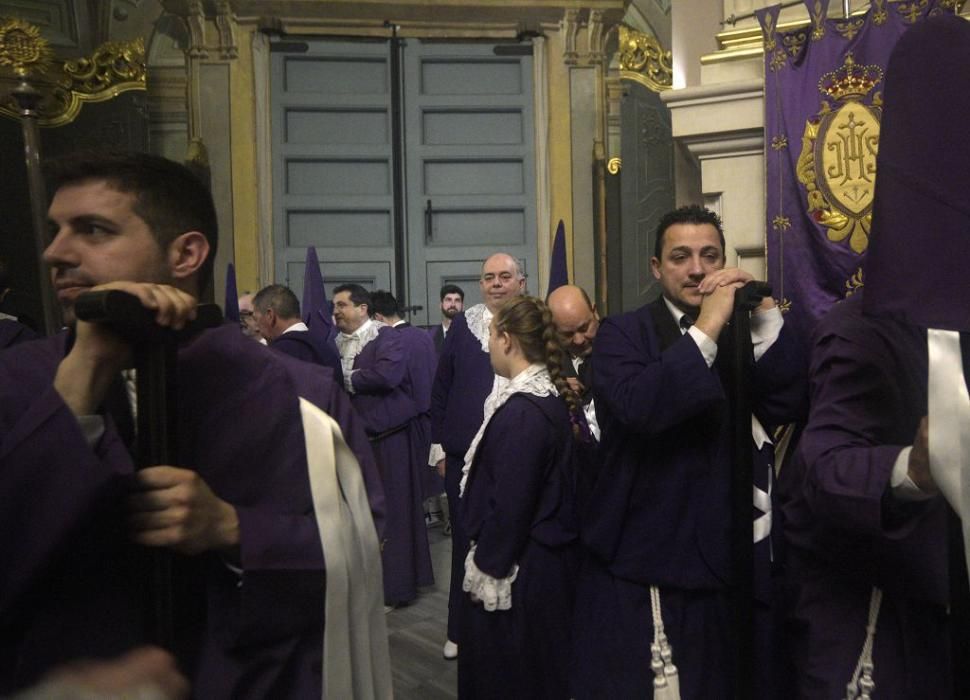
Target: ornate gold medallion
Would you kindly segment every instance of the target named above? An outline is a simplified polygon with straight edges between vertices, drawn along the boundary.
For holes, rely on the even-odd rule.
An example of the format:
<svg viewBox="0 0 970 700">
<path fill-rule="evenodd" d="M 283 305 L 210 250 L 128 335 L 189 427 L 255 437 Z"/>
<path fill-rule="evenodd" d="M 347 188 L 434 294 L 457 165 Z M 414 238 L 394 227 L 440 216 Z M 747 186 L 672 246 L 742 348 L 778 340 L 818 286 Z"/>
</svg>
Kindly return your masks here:
<svg viewBox="0 0 970 700">
<path fill-rule="evenodd" d="M 840 68 L 821 77 L 818 88 L 824 99 L 819 113 L 807 121 L 802 140 L 802 149 L 797 166 L 798 179 L 806 188 L 808 210 L 816 222 L 827 228 L 827 237 L 834 242 L 840 242 L 848 238 L 850 248 L 859 255 L 867 250 L 875 180 L 881 116 L 881 96 L 877 92 L 866 104 L 865 99 L 882 80 L 883 71 L 876 65 L 860 66 L 849 53 Z"/>
</svg>

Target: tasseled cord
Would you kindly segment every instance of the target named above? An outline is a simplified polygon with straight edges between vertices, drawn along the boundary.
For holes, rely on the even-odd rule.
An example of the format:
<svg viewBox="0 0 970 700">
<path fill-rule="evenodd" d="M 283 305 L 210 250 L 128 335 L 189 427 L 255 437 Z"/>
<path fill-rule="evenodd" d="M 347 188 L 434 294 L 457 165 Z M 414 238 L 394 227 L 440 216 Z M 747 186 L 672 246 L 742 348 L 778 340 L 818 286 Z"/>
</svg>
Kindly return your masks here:
<svg viewBox="0 0 970 700">
<path fill-rule="evenodd" d="M 866 637 L 861 654 L 851 679 L 847 686 L 846 700 L 871 700 L 875 684 L 873 680 L 874 665 L 873 656 L 874 639 L 876 632 L 876 626 L 882 598 L 882 592 L 878 587 L 873 587 L 870 603 Z"/>
<path fill-rule="evenodd" d="M 650 591 L 654 633 L 654 639 L 651 645 L 651 668 L 655 675 L 653 683 L 654 687 L 653 700 L 680 700 L 678 672 L 672 661 L 672 649 L 665 634 L 661 614 L 659 590 L 657 586 L 651 586 Z"/>
</svg>

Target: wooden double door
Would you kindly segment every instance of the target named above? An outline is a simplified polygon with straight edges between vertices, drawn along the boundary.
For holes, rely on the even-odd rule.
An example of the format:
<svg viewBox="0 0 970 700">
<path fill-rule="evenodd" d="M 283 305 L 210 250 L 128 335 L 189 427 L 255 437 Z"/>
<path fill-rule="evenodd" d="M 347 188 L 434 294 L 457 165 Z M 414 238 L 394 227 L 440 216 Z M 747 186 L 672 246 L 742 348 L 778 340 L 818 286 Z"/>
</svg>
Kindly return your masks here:
<svg viewBox="0 0 970 700">
<path fill-rule="evenodd" d="M 537 269 L 532 57 L 530 44 L 457 43 L 415 40 L 360 41 L 315 39 L 295 41 L 290 37 L 272 44 L 271 77 L 273 152 L 274 255 L 276 280 L 301 294 L 306 250 L 312 244 L 317 250 L 328 293 L 338 284 L 350 282 L 392 291 L 402 303 L 413 307 L 411 323 L 422 324 L 438 322 L 438 291 L 444 282 L 464 287 L 468 304 L 478 301 L 477 282 L 483 258 L 499 249 L 519 257 L 528 275 Z"/>
</svg>

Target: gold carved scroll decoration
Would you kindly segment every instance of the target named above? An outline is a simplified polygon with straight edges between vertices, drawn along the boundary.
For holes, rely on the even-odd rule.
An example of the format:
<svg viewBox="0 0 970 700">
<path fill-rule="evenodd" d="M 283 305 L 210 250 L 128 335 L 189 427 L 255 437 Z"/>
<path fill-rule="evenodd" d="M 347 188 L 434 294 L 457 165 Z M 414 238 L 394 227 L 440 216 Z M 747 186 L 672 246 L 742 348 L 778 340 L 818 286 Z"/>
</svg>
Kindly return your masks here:
<svg viewBox="0 0 970 700">
<path fill-rule="evenodd" d="M 106 42 L 96 49 L 90 57 L 74 60 L 56 61 L 51 50 L 37 28 L 22 20 L 11 18 L 0 18 L 0 115 L 19 119 L 20 111 L 4 85 L 11 87 L 25 78 L 44 95 L 38 107 L 38 122 L 41 126 L 52 127 L 61 126 L 74 120 L 84 103 L 106 101 L 127 90 L 146 90 L 146 70 L 144 42 L 141 38 L 128 42 Z"/>
<path fill-rule="evenodd" d="M 655 38 L 621 23 L 619 27 L 619 53 L 620 77 L 640 83 L 652 91 L 659 93 L 672 87 L 672 61 L 671 52 L 664 49 Z"/>
</svg>

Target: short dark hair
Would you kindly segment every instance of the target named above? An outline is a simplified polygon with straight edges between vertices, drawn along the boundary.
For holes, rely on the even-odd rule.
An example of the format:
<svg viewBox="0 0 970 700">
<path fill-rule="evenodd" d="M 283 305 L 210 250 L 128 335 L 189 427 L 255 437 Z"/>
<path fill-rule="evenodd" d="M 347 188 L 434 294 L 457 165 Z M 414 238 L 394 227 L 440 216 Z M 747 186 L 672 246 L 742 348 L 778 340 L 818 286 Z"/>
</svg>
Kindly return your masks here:
<svg viewBox="0 0 970 700">
<path fill-rule="evenodd" d="M 132 210 L 147 224 L 163 252 L 178 236 L 190 231 L 198 231 L 204 235 L 210 246 L 209 255 L 199 270 L 198 283 L 200 294 L 205 290 L 211 279 L 218 243 L 218 223 L 212 196 L 206 185 L 186 166 L 161 157 L 144 153 L 129 153 L 110 151 L 81 151 L 46 162 L 44 168 L 49 192 L 53 195 L 60 188 L 89 181 L 103 181 L 117 191 L 135 195 L 135 201 Z"/>
<path fill-rule="evenodd" d="M 714 212 L 704 207 L 697 205 L 687 205 L 669 212 L 662 217 L 657 227 L 654 255 L 659 261 L 662 255 L 664 235 L 668 228 L 676 224 L 692 224 L 696 225 L 707 224 L 714 226 L 718 233 L 722 251 L 722 257 L 726 256 L 726 244 L 720 217 Z"/>
<path fill-rule="evenodd" d="M 372 313 L 378 313 L 386 317 L 399 317 L 401 314 L 401 309 L 396 299 L 390 292 L 382 290 L 378 290 L 370 294 L 370 302 L 369 311 Z"/>
<path fill-rule="evenodd" d="M 338 293 L 349 292 L 351 302 L 356 306 L 364 304 L 368 306 L 369 315 L 372 311 L 371 304 L 371 297 L 369 292 L 361 285 L 351 283 L 349 284 L 343 284 L 338 286 L 333 289 L 334 298 Z"/>
<path fill-rule="evenodd" d="M 440 290 L 440 301 L 444 301 L 445 296 L 449 294 L 458 294 L 463 302 L 465 294 L 462 288 L 454 284 L 444 284 Z"/>
<path fill-rule="evenodd" d="M 280 319 L 293 319 L 300 318 L 300 304 L 293 291 L 284 285 L 274 284 L 261 289 L 253 298 L 253 307 L 263 314 L 267 309 L 272 308 Z"/>
</svg>

